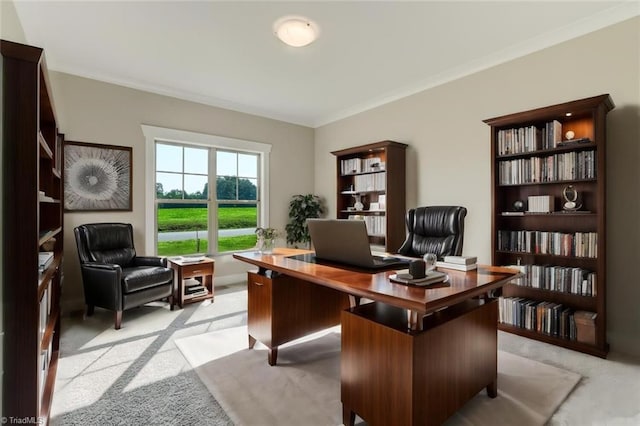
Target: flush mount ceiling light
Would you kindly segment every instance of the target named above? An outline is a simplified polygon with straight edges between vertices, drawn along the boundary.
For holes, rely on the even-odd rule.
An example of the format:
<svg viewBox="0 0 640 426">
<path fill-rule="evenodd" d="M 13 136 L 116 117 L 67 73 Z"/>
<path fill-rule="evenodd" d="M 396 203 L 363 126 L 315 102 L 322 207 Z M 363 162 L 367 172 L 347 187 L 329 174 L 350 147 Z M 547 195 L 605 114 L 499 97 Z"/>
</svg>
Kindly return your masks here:
<svg viewBox="0 0 640 426">
<path fill-rule="evenodd" d="M 313 42 L 318 37 L 318 27 L 311 21 L 303 17 L 286 16 L 286 17 L 281 18 L 274 23 L 274 32 L 279 39 L 286 44 L 295 47 L 303 47 Z"/>
</svg>

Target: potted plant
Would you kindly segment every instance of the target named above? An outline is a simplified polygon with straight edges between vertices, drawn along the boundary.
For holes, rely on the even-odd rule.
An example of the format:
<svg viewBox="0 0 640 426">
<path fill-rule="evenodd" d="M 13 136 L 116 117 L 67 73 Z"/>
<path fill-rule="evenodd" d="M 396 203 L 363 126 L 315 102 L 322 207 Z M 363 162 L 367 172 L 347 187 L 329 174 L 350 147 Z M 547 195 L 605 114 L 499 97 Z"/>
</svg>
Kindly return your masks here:
<svg viewBox="0 0 640 426">
<path fill-rule="evenodd" d="M 278 230 L 274 228 L 267 227 L 267 228 L 258 227 L 255 231 L 257 238 L 257 247 L 260 252 L 266 254 L 272 253 L 275 245 L 275 241 L 279 234 Z"/>
<path fill-rule="evenodd" d="M 287 243 L 292 245 L 297 249 L 299 244 L 304 244 L 305 249 L 309 247 L 310 237 L 306 223 L 306 219 L 311 218 L 318 218 L 324 213 L 324 209 L 321 198 L 317 195 L 309 194 L 303 195 L 299 194 L 293 196 L 289 205 L 289 220 L 286 226 L 286 237 Z"/>
</svg>

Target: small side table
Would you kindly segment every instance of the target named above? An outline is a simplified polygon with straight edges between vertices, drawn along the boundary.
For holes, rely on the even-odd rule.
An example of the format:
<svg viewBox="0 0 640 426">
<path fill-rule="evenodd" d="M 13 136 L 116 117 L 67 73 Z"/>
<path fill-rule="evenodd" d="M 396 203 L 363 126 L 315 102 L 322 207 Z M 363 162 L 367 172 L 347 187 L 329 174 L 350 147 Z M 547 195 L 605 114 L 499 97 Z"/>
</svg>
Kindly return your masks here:
<svg viewBox="0 0 640 426">
<path fill-rule="evenodd" d="M 181 309 L 185 303 L 186 304 L 214 298 L 214 284 L 213 280 L 215 260 L 207 258 L 198 262 L 194 262 L 186 261 L 181 258 L 167 258 L 168 265 L 174 272 L 174 287 L 176 300 Z M 206 293 L 185 294 L 185 280 L 190 278 L 195 278 L 206 291 Z"/>
</svg>

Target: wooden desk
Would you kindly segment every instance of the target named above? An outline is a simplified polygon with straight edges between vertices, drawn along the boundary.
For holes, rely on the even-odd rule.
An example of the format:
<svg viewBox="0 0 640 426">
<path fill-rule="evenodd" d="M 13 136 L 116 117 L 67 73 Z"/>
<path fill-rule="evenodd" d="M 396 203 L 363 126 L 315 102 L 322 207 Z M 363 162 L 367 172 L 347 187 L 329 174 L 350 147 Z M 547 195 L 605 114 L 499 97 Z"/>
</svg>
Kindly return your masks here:
<svg viewBox="0 0 640 426">
<path fill-rule="evenodd" d="M 175 296 L 180 309 L 185 304 L 192 303 L 208 299 L 213 299 L 214 295 L 214 285 L 213 280 L 215 260 L 208 258 L 198 262 L 189 262 L 181 260 L 181 258 L 167 258 L 168 265 L 174 272 L 174 282 Z M 185 294 L 185 289 L 184 280 L 195 277 L 208 292 L 202 295 L 189 295 Z"/>
<path fill-rule="evenodd" d="M 278 345 L 302 336 L 323 327 L 342 323 L 341 392 L 344 425 L 353 425 L 356 413 L 371 425 L 415 425 L 440 424 L 484 387 L 492 398 L 497 395 L 497 302 L 483 297 L 519 275 L 516 271 L 506 268 L 480 266 L 477 270 L 466 272 L 445 270 L 450 275 L 447 283 L 423 287 L 409 286 L 390 282 L 389 277 L 394 271 L 371 273 L 337 266 L 309 262 L 290 257 L 311 252 L 291 249 L 276 249 L 275 254 L 267 255 L 251 252 L 233 254 L 235 258 L 259 267 L 258 273 L 249 273 L 248 331 L 250 348 L 258 339 L 270 348 L 269 363 L 275 366 Z M 375 302 L 357 306 L 358 298 L 370 299 Z"/>
</svg>

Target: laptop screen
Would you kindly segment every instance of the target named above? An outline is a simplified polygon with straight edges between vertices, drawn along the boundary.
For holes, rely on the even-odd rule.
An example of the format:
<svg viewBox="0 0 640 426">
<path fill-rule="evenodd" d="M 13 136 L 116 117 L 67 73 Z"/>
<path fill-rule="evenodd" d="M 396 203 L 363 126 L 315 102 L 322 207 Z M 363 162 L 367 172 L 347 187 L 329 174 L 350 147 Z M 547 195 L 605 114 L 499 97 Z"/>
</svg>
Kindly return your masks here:
<svg viewBox="0 0 640 426">
<path fill-rule="evenodd" d="M 335 219 L 306 219 L 311 239 L 317 258 L 366 268 L 378 268 L 389 266 L 393 261 L 397 263 L 400 259 L 391 259 L 382 263 L 375 260 L 371 252 L 370 244 L 365 222 L 361 220 Z"/>
</svg>

